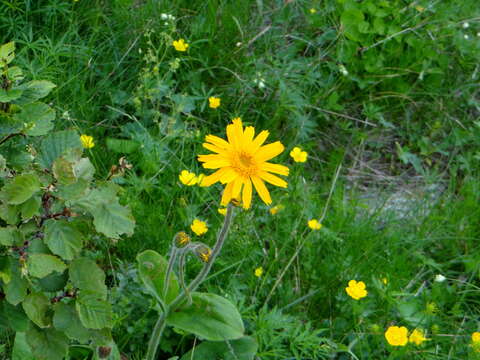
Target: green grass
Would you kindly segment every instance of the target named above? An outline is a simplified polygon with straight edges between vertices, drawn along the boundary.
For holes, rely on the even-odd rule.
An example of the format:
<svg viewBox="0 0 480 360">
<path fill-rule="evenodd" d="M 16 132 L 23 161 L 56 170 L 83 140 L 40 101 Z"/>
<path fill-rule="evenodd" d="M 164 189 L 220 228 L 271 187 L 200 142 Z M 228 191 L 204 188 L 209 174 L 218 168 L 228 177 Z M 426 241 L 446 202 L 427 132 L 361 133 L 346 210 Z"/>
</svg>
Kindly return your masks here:
<svg viewBox="0 0 480 360">
<path fill-rule="evenodd" d="M 211 245 L 223 218 L 217 211 L 221 187 L 183 187 L 177 177 L 182 169 L 203 172 L 196 158 L 206 133 L 224 136 L 224 127 L 235 115 L 259 129 L 266 129 L 287 148 L 275 161 L 290 166 L 289 188 L 272 190 L 274 205 L 281 204 L 285 208 L 273 216 L 257 197 L 250 212 L 238 210 L 231 234 L 205 288 L 228 297 L 240 306 L 248 333 L 258 339 L 260 359 L 459 359 L 476 358 L 469 344 L 471 332 L 478 330 L 480 185 L 478 179 L 478 58 L 480 46 L 477 0 L 466 0 L 461 3 L 432 1 L 389 1 L 396 12 L 387 15 L 390 22 L 409 28 L 425 24 L 362 53 L 358 48 L 372 46 L 389 35 L 374 32 L 354 43 L 345 27 L 347 4 L 341 1 L 150 1 L 0 1 L 0 42 L 16 41 L 19 63 L 31 79 L 49 79 L 58 85 L 50 100 L 58 111 L 58 128 L 75 128 L 96 138 L 90 157 L 96 167 L 98 179 L 104 179 L 121 156 L 126 156 L 134 168 L 117 181 L 123 186 L 122 202 L 131 206 L 137 223 L 135 234 L 106 249 L 97 249 L 103 264 L 112 261 L 111 275 L 124 281 L 112 298 L 118 318 L 114 334 L 122 352 L 132 359 L 140 359 L 153 326 L 151 305 L 136 283 L 131 264 L 139 252 L 150 248 L 166 254 L 176 231 L 186 230 L 195 216 L 207 221 L 210 229 L 202 240 Z M 386 343 L 383 333 L 392 324 L 424 328 L 430 340 L 420 347 L 393 348 Z M 162 347 L 162 359 L 187 352 L 194 342 L 193 336 L 169 331 Z M 413 193 L 410 211 L 388 210 L 390 202 L 381 200 L 401 190 Z M 369 292 L 367 298 L 355 302 L 343 290 L 351 279 L 364 280 Z M 306 164 L 295 164 L 287 153 L 296 145 L 310 152 Z M 191 45 L 186 53 L 175 52 L 170 42 L 182 37 Z M 305 225 L 310 218 L 320 218 L 324 211 L 323 228 L 313 233 Z M 136 150 L 107 146 L 107 138 L 126 140 Z M 208 109 L 208 96 L 221 96 L 222 104 L 218 110 Z M 174 14 L 178 20 L 165 26 L 160 13 Z M 193 277 L 201 265 L 190 259 L 187 273 Z M 422 190 L 433 185 L 439 186 L 429 198 Z M 265 274 L 255 278 L 254 269 L 262 265 Z M 366 21 L 373 21 L 374 13 L 363 9 Z M 446 282 L 434 282 L 436 274 L 446 275 Z M 346 66 L 349 76 L 341 75 L 340 65 Z M 259 89 L 258 78 L 264 78 L 266 87 Z M 334 182 L 336 169 L 341 165 L 338 180 Z M 170 63 L 180 58 L 178 70 Z"/>
</svg>

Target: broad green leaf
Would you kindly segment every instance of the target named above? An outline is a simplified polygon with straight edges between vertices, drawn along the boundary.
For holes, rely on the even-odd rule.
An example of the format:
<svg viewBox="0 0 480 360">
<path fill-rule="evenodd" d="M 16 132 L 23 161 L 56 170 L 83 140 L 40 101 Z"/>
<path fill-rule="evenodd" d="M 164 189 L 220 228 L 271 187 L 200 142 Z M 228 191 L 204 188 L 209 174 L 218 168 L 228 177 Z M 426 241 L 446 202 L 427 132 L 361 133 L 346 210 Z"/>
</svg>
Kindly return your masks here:
<svg viewBox="0 0 480 360">
<path fill-rule="evenodd" d="M 11 264 L 11 279 L 9 283 L 4 285 L 4 291 L 6 295 L 6 299 L 10 304 L 14 305 L 18 304 L 24 300 L 27 294 L 27 290 L 28 284 L 27 280 L 21 276 L 20 270 L 18 265 L 19 264 L 15 262 Z"/>
<path fill-rule="evenodd" d="M 24 241 L 24 237 L 22 233 L 17 227 L 13 226 L 6 226 L 8 227 L 0 228 L 0 245 L 9 246 L 15 245 L 20 246 Z"/>
<path fill-rule="evenodd" d="M 83 158 L 79 160 L 74 164 L 74 171 L 75 177 L 79 180 L 84 180 L 88 182 L 92 181 L 95 172 L 95 168 L 94 167 L 88 158 Z"/>
<path fill-rule="evenodd" d="M 12 354 L 12 360 L 36 360 L 34 356 L 31 351 L 30 346 L 28 345 L 25 332 L 17 332 L 15 335 L 15 340 L 13 349 Z"/>
<path fill-rule="evenodd" d="M 100 295 L 101 299 L 106 299 L 107 293 L 107 288 L 105 284 L 105 275 L 102 269 L 99 268 L 95 262 L 87 258 L 78 258 L 71 262 L 69 270 L 70 279 L 75 287 L 81 290 L 89 291 Z"/>
<path fill-rule="evenodd" d="M 43 291 L 50 292 L 54 292 L 59 291 L 63 289 L 67 283 L 68 279 L 68 276 L 67 272 L 61 273 L 53 272 L 45 277 L 37 280 L 37 282 Z"/>
<path fill-rule="evenodd" d="M 72 224 L 65 220 L 48 220 L 45 224 L 45 234 L 44 241 L 50 250 L 55 254 L 66 260 L 71 260 L 81 251 L 83 244 L 83 236 Z"/>
<path fill-rule="evenodd" d="M 0 280 L 1 280 L 6 284 L 10 282 L 11 278 L 11 267 L 10 258 L 7 256 L 0 256 Z"/>
<path fill-rule="evenodd" d="M 131 213 L 130 209 L 117 203 L 102 203 L 91 212 L 94 218 L 94 225 L 96 230 L 110 238 L 119 239 L 122 234 L 130 236 L 134 233 L 135 221 Z"/>
<path fill-rule="evenodd" d="M 173 301 L 179 293 L 179 284 L 176 275 L 172 271 L 170 278 L 168 290 L 165 298 L 163 295 L 166 271 L 169 263 L 167 261 L 163 256 L 152 250 L 147 250 L 137 256 L 138 270 L 140 278 L 150 293 L 157 298 L 159 298 L 168 303 Z"/>
<path fill-rule="evenodd" d="M 40 210 L 41 200 L 40 196 L 33 196 L 18 207 L 20 208 L 19 209 L 21 214 L 22 220 L 27 220 L 31 218 L 36 215 L 40 215 Z"/>
<path fill-rule="evenodd" d="M 5 301 L 0 301 L 0 324 L 4 325 L 5 324 L 9 327 L 15 331 L 21 332 L 25 331 L 28 327 L 29 322 L 30 322 L 23 309 L 21 305 L 14 306 L 9 303 Z"/>
<path fill-rule="evenodd" d="M 16 89 L 7 90 L 3 89 L 0 89 L 0 102 L 9 102 L 18 98 L 22 95 L 22 90 Z"/>
<path fill-rule="evenodd" d="M 48 327 L 51 323 L 51 319 L 47 314 L 49 310 L 50 306 L 50 302 L 48 298 L 42 293 L 30 293 L 25 299 L 22 304 L 24 310 L 30 320 L 38 326 L 42 328 Z"/>
<path fill-rule="evenodd" d="M 237 340 L 233 340 L 226 342 L 212 342 L 206 341 L 195 347 L 183 356 L 180 360 L 200 360 L 211 359 L 234 360 L 252 360 L 254 359 L 258 349 L 258 345 L 254 338 L 250 337 L 244 337 Z"/>
<path fill-rule="evenodd" d="M 14 116 L 14 118 L 24 124 L 25 124 L 25 128 L 24 133 L 30 136 L 40 136 L 45 135 L 53 129 L 54 125 L 53 121 L 55 118 L 55 111 L 51 107 L 43 103 L 37 102 L 22 106 L 22 111 Z"/>
<path fill-rule="evenodd" d="M 33 325 L 29 327 L 26 333 L 26 339 L 34 355 L 36 360 L 63 360 L 67 354 L 68 346 L 68 339 L 62 332 L 52 329 L 39 329 Z"/>
<path fill-rule="evenodd" d="M 110 303 L 103 298 L 98 292 L 87 291 L 83 290 L 78 295 L 75 306 L 81 322 L 86 328 L 95 329 L 111 328 L 113 325 L 113 315 Z"/>
<path fill-rule="evenodd" d="M 45 80 L 34 80 L 29 82 L 18 87 L 18 89 L 22 90 L 23 92 L 22 96 L 13 102 L 19 105 L 29 104 L 34 102 L 48 95 L 51 91 L 56 85 L 49 81 Z"/>
<path fill-rule="evenodd" d="M 51 133 L 45 136 L 41 143 L 40 148 L 40 162 L 45 168 L 50 168 L 54 161 L 60 156 L 70 149 L 80 149 L 82 148 L 79 135 L 76 131 L 70 130 L 65 130 L 67 131 L 62 131 Z"/>
<path fill-rule="evenodd" d="M 85 343 L 89 341 L 90 335 L 89 331 L 81 323 L 74 305 L 73 304 L 57 303 L 54 310 L 53 324 L 56 329 L 64 332 L 70 339 L 79 341 L 81 343 Z"/>
<path fill-rule="evenodd" d="M 18 82 L 22 80 L 23 80 L 24 76 L 23 77 L 23 72 L 21 68 L 17 66 L 11 66 L 6 70 L 5 74 L 9 80 L 13 81 L 14 82 Z"/>
<path fill-rule="evenodd" d="M 102 346 L 96 347 L 94 355 L 93 360 L 122 360 L 122 358 L 118 349 L 117 345 L 112 341 Z"/>
<path fill-rule="evenodd" d="M 108 138 L 107 137 L 106 142 L 108 149 L 114 152 L 124 154 L 128 154 L 132 153 L 137 150 L 140 146 L 141 145 L 137 142 L 132 140 L 120 139 Z"/>
<path fill-rule="evenodd" d="M 33 174 L 25 174 L 16 176 L 10 183 L 8 183 L 3 187 L 2 192 L 4 193 L 9 204 L 17 205 L 23 203 L 32 197 L 35 193 L 39 191 L 41 185 L 39 181 L 37 176 Z"/>
<path fill-rule="evenodd" d="M 235 306 L 228 300 L 220 296 L 209 293 L 200 293 L 196 292 L 192 294 L 192 305 L 180 308 L 170 314 L 167 318 L 167 324 L 189 332 L 204 339 L 212 341 L 219 341 L 239 339 L 243 336 L 244 328 L 241 316 Z"/>
<path fill-rule="evenodd" d="M 53 173 L 54 177 L 58 180 L 59 184 L 66 185 L 75 183 L 76 179 L 73 166 L 73 163 L 70 162 L 63 157 L 58 157 L 54 162 L 52 168 Z"/>
<path fill-rule="evenodd" d="M 88 182 L 80 178 L 76 183 L 67 185 L 59 185 L 57 189 L 58 193 L 57 192 L 58 197 L 68 202 L 67 206 L 71 206 L 70 201 L 78 200 L 85 197 L 89 184 Z"/>
<path fill-rule="evenodd" d="M 27 262 L 27 267 L 30 274 L 35 277 L 39 278 L 43 278 L 55 271 L 59 273 L 63 273 L 66 268 L 65 263 L 57 257 L 52 255 L 44 254 L 29 254 Z"/>
<path fill-rule="evenodd" d="M 13 42 L 9 42 L 0 46 L 0 66 L 2 67 L 8 64 L 14 59 L 15 55 L 14 53 L 15 49 L 15 43 Z"/>
<path fill-rule="evenodd" d="M 13 225 L 17 224 L 19 216 L 19 210 L 17 206 L 13 205 L 9 205 L 5 203 L 0 203 L 0 218 L 4 220 L 7 224 L 12 225 Z"/>
</svg>

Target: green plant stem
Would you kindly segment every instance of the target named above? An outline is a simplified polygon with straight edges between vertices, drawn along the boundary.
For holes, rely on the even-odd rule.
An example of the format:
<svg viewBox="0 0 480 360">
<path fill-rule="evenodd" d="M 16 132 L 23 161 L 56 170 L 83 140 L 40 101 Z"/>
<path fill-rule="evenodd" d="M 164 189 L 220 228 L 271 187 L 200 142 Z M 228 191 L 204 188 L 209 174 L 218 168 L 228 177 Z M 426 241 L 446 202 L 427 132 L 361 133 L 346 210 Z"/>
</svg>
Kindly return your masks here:
<svg viewBox="0 0 480 360">
<path fill-rule="evenodd" d="M 163 298 L 166 298 L 167 293 L 171 274 L 177 255 L 178 251 L 175 245 L 173 245 L 170 256 L 165 277 L 163 293 Z M 173 242 L 174 243 L 175 239 Z"/>
<path fill-rule="evenodd" d="M 204 280 L 207 276 L 216 258 L 219 254 L 225 242 L 233 216 L 233 205 L 229 204 L 228 206 L 223 225 L 217 237 L 217 240 L 211 254 L 209 261 L 205 263 L 202 269 L 199 273 L 186 289 L 185 289 L 175 298 L 171 304 L 167 305 L 162 314 L 157 321 L 148 345 L 146 360 L 155 360 L 155 356 L 166 324 L 166 318 L 171 311 L 175 311 L 177 307 L 181 305 L 187 296 L 187 294 L 191 294 Z"/>
<path fill-rule="evenodd" d="M 156 323 L 151 337 L 150 338 L 147 351 L 146 360 L 155 360 L 155 355 L 161 339 L 164 330 L 166 326 L 166 318 L 170 309 L 167 307 L 160 317 L 158 319 Z"/>
</svg>

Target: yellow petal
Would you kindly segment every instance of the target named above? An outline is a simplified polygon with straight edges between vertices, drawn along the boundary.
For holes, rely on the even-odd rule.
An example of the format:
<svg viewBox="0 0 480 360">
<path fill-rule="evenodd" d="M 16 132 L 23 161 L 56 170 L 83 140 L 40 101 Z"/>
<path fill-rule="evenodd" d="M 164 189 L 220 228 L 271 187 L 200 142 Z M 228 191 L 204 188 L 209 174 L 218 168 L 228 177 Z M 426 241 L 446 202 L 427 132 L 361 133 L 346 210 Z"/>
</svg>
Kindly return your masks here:
<svg viewBox="0 0 480 360">
<path fill-rule="evenodd" d="M 253 139 L 255 131 L 254 128 L 255 127 L 249 126 L 245 128 L 244 134 L 244 138 L 243 140 L 245 145 L 250 147 L 253 140 Z"/>
<path fill-rule="evenodd" d="M 243 208 L 245 209 L 249 209 L 251 204 L 252 196 L 252 184 L 251 180 L 247 178 L 244 184 L 242 196 L 243 204 Z"/>
<path fill-rule="evenodd" d="M 227 167 L 225 171 L 222 175 L 220 179 L 220 182 L 223 183 L 223 184 L 232 182 L 238 175 L 236 171 L 232 168 L 231 167 Z"/>
<path fill-rule="evenodd" d="M 284 146 L 278 141 L 273 143 L 272 143 L 261 147 L 258 151 L 255 156 L 255 159 L 259 162 L 270 160 L 279 154 L 284 151 Z"/>
<path fill-rule="evenodd" d="M 265 171 L 272 172 L 281 175 L 288 176 L 289 174 L 289 168 L 283 165 L 265 162 L 261 165 L 261 169 Z"/>
<path fill-rule="evenodd" d="M 256 152 L 265 141 L 269 135 L 269 132 L 266 130 L 262 130 L 253 141 L 252 144 L 252 150 L 251 148 L 252 153 Z"/>
<path fill-rule="evenodd" d="M 274 175 L 264 171 L 260 171 L 259 174 L 262 179 L 271 184 L 277 186 L 285 188 L 287 187 L 287 183 L 282 179 Z"/>
<path fill-rule="evenodd" d="M 252 176 L 251 179 L 255 188 L 259 195 L 262 200 L 263 201 L 268 205 L 272 203 L 272 201 L 269 192 L 264 183 L 260 178 L 256 176 Z"/>
<path fill-rule="evenodd" d="M 225 149 L 213 144 L 209 143 L 203 143 L 202 146 L 207 149 L 214 152 L 219 153 L 225 153 Z"/>
<path fill-rule="evenodd" d="M 204 177 L 202 181 L 201 186 L 210 186 L 219 181 L 220 181 L 220 178 L 228 171 L 227 168 L 221 168 L 214 173 L 208 176 Z"/>
<path fill-rule="evenodd" d="M 217 136 L 213 135 L 208 135 L 205 137 L 205 141 L 213 144 L 221 148 L 226 149 L 231 147 L 231 145 L 225 140 Z"/>
<path fill-rule="evenodd" d="M 243 180 L 241 177 L 237 177 L 234 181 L 233 184 L 234 182 L 232 193 L 232 198 L 238 199 L 240 195 L 241 189 L 243 184 Z"/>
<path fill-rule="evenodd" d="M 227 184 L 224 190 L 221 201 L 221 205 L 226 207 L 232 198 L 232 193 L 234 182 L 231 182 Z"/>
</svg>

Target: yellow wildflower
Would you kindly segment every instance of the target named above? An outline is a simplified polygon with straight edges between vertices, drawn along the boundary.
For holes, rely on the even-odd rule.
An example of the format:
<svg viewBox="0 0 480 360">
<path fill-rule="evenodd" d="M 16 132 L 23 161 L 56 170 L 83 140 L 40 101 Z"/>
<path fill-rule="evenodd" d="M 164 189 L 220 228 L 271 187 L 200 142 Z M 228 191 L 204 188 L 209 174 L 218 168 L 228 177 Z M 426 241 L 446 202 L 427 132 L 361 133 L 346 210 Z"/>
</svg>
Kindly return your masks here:
<svg viewBox="0 0 480 360">
<path fill-rule="evenodd" d="M 194 173 L 190 172 L 187 170 L 182 170 L 179 176 L 179 179 L 184 185 L 191 186 L 195 185 L 197 183 L 198 179 Z"/>
<path fill-rule="evenodd" d="M 182 52 L 184 52 L 188 49 L 189 45 L 187 42 L 186 44 L 184 39 L 181 39 L 173 41 L 172 45 L 174 46 L 175 50 Z"/>
<path fill-rule="evenodd" d="M 357 282 L 356 280 L 350 280 L 348 283 L 348 287 L 344 288 L 349 296 L 356 300 L 358 300 L 362 298 L 367 296 L 368 292 L 367 292 L 365 283 L 362 281 Z"/>
<path fill-rule="evenodd" d="M 314 219 L 312 219 L 308 221 L 308 227 L 313 230 L 320 230 L 322 226 L 322 224 L 317 221 L 319 220 Z"/>
<path fill-rule="evenodd" d="M 209 107 L 215 109 L 219 107 L 221 102 L 221 99 L 216 97 L 209 97 Z"/>
<path fill-rule="evenodd" d="M 388 279 L 385 277 L 383 277 L 382 280 L 383 284 L 386 285 L 388 284 Z"/>
<path fill-rule="evenodd" d="M 390 326 L 385 333 L 385 337 L 388 343 L 393 346 L 405 346 L 408 342 L 408 331 L 406 327 Z"/>
<path fill-rule="evenodd" d="M 261 277 L 263 274 L 263 267 L 257 267 L 254 272 L 254 275 L 257 277 Z"/>
<path fill-rule="evenodd" d="M 477 343 L 480 344 L 480 332 L 473 332 L 471 336 L 471 339 L 473 343 Z"/>
<path fill-rule="evenodd" d="M 310 8 L 312 9 L 309 9 L 309 12 L 312 14 L 314 14 L 318 11 L 314 8 Z"/>
<path fill-rule="evenodd" d="M 205 176 L 202 172 L 201 174 L 199 174 L 196 178 L 196 184 L 199 184 L 197 185 L 202 186 L 202 182 Z"/>
<path fill-rule="evenodd" d="M 227 212 L 227 208 L 218 208 L 218 213 L 224 216 L 225 216 Z"/>
<path fill-rule="evenodd" d="M 269 134 L 269 131 L 262 131 L 254 138 L 255 130 L 251 125 L 244 129 L 241 119 L 234 119 L 232 124 L 228 125 L 226 130 L 228 141 L 213 135 L 207 135 L 204 147 L 217 154 L 199 155 L 198 160 L 203 163 L 203 167 L 209 169 L 220 169 L 211 175 L 204 177 L 202 186 L 210 186 L 217 182 L 226 184 L 221 201 L 221 205 L 225 206 L 233 199 L 242 197 L 243 208 L 247 209 L 251 207 L 252 193 L 252 184 L 262 200 L 268 205 L 272 202 L 269 191 L 265 185 L 264 181 L 280 187 L 286 188 L 287 184 L 284 180 L 272 174 L 274 173 L 287 176 L 290 170 L 285 166 L 268 162 L 284 150 L 284 146 L 278 141 L 267 145 L 263 145 Z"/>
<path fill-rule="evenodd" d="M 80 138 L 81 143 L 84 148 L 89 149 L 93 148 L 95 145 L 93 139 L 93 138 L 94 137 L 83 134 L 85 135 L 81 135 Z"/>
<path fill-rule="evenodd" d="M 419 329 L 414 329 L 410 335 L 409 337 L 409 341 L 410 343 L 414 343 L 417 345 L 421 345 L 424 341 L 428 340 L 424 337 L 423 331 Z"/>
<path fill-rule="evenodd" d="M 299 147 L 294 147 L 290 153 L 290 155 L 294 160 L 296 162 L 306 162 L 308 155 L 309 154 L 305 151 L 301 151 L 303 150 Z"/>
<path fill-rule="evenodd" d="M 194 219 L 190 227 L 193 232 L 198 236 L 200 236 L 204 234 L 208 231 L 207 223 L 198 219 Z"/>
<path fill-rule="evenodd" d="M 279 211 L 283 209 L 283 206 L 281 205 L 277 205 L 275 206 L 270 208 L 269 211 L 271 215 L 276 215 Z"/>
</svg>

